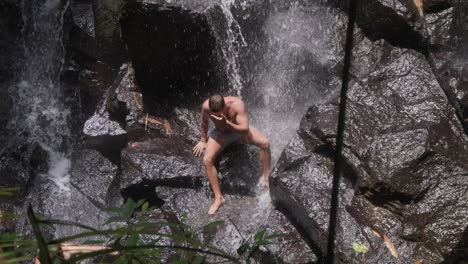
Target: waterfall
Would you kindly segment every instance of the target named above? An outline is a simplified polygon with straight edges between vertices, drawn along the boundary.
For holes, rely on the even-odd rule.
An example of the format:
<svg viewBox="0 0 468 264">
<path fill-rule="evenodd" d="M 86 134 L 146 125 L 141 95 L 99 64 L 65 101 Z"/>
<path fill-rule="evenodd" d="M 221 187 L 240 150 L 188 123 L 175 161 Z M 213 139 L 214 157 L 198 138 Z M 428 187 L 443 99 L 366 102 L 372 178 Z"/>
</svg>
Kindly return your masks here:
<svg viewBox="0 0 468 264">
<path fill-rule="evenodd" d="M 13 117 L 8 126 L 15 131 L 17 135 L 21 135 L 21 139 L 31 143 L 37 143 L 48 153 L 49 167 L 47 175 L 49 179 L 56 183 L 60 190 L 65 192 L 69 190 L 70 148 L 72 138 L 68 123 L 70 111 L 65 100 L 60 83 L 60 76 L 64 62 L 64 48 L 62 43 L 64 14 L 68 7 L 69 1 L 51 0 L 23 0 L 21 4 L 23 17 L 22 40 L 22 46 L 24 54 L 21 71 L 18 77 L 20 81 L 16 86 L 12 87 L 10 92 L 15 95 L 14 101 Z"/>
<path fill-rule="evenodd" d="M 267 44 L 257 68 L 252 74 L 253 83 L 249 88 L 249 93 L 255 95 L 247 98 L 250 111 L 251 123 L 262 131 L 270 140 L 272 148 L 272 160 L 273 164 L 279 157 L 282 151 L 297 130 L 301 119 L 307 108 L 331 95 L 332 87 L 339 87 L 335 85 L 329 85 L 340 81 L 331 79 L 328 69 L 333 68 L 335 47 L 329 41 L 337 38 L 332 37 L 333 32 L 332 25 L 340 22 L 331 20 L 334 16 L 327 14 L 331 10 L 318 2 L 287 1 L 279 0 L 271 2 L 271 9 L 267 20 L 263 28 L 267 38 Z"/>
<path fill-rule="evenodd" d="M 232 95 L 241 97 L 242 87 L 242 78 L 240 74 L 240 69 L 239 54 L 244 47 L 248 46 L 245 40 L 240 27 L 233 15 L 231 9 L 235 1 L 236 0 L 220 0 L 217 6 L 221 9 L 225 26 L 218 25 L 213 13 L 209 16 L 210 22 L 213 27 L 213 32 L 219 44 L 220 44 L 219 49 L 223 59 L 224 69 L 227 76 L 230 88 L 229 90 Z"/>
</svg>

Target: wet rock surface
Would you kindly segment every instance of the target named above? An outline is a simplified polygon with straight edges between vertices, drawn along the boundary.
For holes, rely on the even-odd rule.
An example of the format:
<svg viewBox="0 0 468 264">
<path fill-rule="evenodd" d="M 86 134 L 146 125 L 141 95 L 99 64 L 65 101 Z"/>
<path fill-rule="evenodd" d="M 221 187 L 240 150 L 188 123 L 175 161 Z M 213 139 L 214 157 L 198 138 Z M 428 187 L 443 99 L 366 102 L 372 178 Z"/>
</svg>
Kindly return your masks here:
<svg viewBox="0 0 468 264">
<path fill-rule="evenodd" d="M 18 2 L 9 0 L 0 2 L 0 12 L 1 16 L 0 23 L 0 55 L 2 59 L 0 63 L 0 83 L 2 83 L 13 77 L 14 72 L 18 70 L 18 60 L 21 60 L 20 40 L 22 23 L 21 16 L 21 8 Z"/>
<path fill-rule="evenodd" d="M 236 255 L 237 249 L 246 241 L 252 239 L 257 232 L 265 230 L 267 235 L 276 234 L 283 234 L 284 236 L 275 241 L 274 245 L 263 247 L 260 253 L 254 257 L 259 263 L 309 263 L 316 260 L 315 256 L 311 253 L 308 247 L 302 240 L 299 233 L 288 222 L 282 214 L 272 208 L 266 190 L 258 190 L 258 196 L 247 196 L 225 195 L 226 202 L 221 208 L 218 214 L 214 216 L 208 216 L 207 211 L 212 202 L 210 197 L 206 195 L 206 192 L 182 191 L 173 195 L 166 206 L 171 206 L 179 219 L 184 219 L 185 223 L 189 225 L 195 230 L 202 230 L 198 234 L 199 239 L 204 242 L 215 246 L 223 250 L 232 255 Z M 214 221 L 220 221 L 224 222 L 214 230 L 203 230 L 203 227 Z M 252 221 L 252 218 L 262 219 L 258 221 Z M 208 262 L 214 262 L 216 259 L 209 259 Z"/>
<path fill-rule="evenodd" d="M 216 45 L 215 38 L 211 33 L 207 18 L 203 13 L 187 9 L 182 6 L 167 4 L 160 1 L 129 1 L 126 14 L 122 19 L 122 32 L 136 71 L 136 78 L 141 85 L 145 107 L 151 115 L 168 115 L 175 106 L 194 105 L 207 95 L 208 90 L 213 87 L 219 86 L 219 74 L 216 68 Z M 154 102 L 158 102 L 158 106 L 154 107 Z"/>
<path fill-rule="evenodd" d="M 75 153 L 72 162 L 72 167 L 70 173 L 70 189 L 65 192 L 59 190 L 53 180 L 48 177 L 47 174 L 36 177 L 34 182 L 34 186 L 28 193 L 25 199 L 23 206 L 27 207 L 30 203 L 37 215 L 41 215 L 48 219 L 55 219 L 73 222 L 98 229 L 102 229 L 105 222 L 110 216 L 107 209 L 122 203 L 121 197 L 115 195 L 117 187 L 114 182 L 117 178 L 117 167 L 97 151 L 93 150 L 81 149 Z M 74 226 L 65 226 L 56 225 L 47 227 L 44 231 L 46 236 L 50 238 L 57 238 L 76 234 L 84 231 L 84 229 Z M 24 232 L 31 234 L 31 228 L 26 218 L 17 223 L 17 228 Z M 18 209 L 19 214 L 26 209 Z"/>
<path fill-rule="evenodd" d="M 342 180 L 340 199 L 340 217 L 337 235 L 337 250 L 340 257 L 349 261 L 357 259 L 349 246 L 355 243 L 370 244 L 372 249 L 366 256 L 367 263 L 406 263 L 420 260 L 430 263 L 439 263 L 452 251 L 461 240 L 466 226 L 466 219 L 457 213 L 467 211 L 467 204 L 458 199 L 466 195 L 466 176 L 467 171 L 466 162 L 468 141 L 456 116 L 424 56 L 414 51 L 393 47 L 382 41 L 372 42 L 358 36 L 352 72 L 353 76 L 348 93 L 348 103 L 344 154 L 347 163 Z M 298 208 L 286 210 L 286 214 L 297 219 L 315 245 L 320 248 L 320 235 L 327 231 L 331 184 L 332 161 L 338 113 L 336 101 L 309 108 L 301 123 L 298 136 L 292 140 L 280 159 L 273 175 L 272 198 L 283 208 Z M 394 245 L 399 255 L 394 257 L 383 243 L 383 239 L 375 237 L 371 231 L 387 235 Z M 308 208 L 323 208 L 314 211 Z M 293 179 L 299 175 L 299 180 Z"/>
<path fill-rule="evenodd" d="M 94 25 L 92 1 L 72 1 L 66 17 L 69 28 L 65 40 L 70 53 L 62 78 L 68 82 L 80 81 L 80 121 L 75 125 L 83 128 L 86 145 L 94 149 L 76 149 L 73 157 L 70 192 L 66 195 L 57 191 L 56 184 L 44 176 L 47 171 L 47 156 L 41 148 L 22 146 L 0 157 L 0 173 L 12 175 L 2 178 L 1 186 L 22 185 L 26 191 L 7 209 L 20 212 L 29 201 L 37 211 L 48 217 L 74 221 L 100 229 L 107 216 L 106 207 L 122 204 L 122 198 L 146 199 L 158 207 L 154 217 L 186 223 L 197 229 L 217 219 L 225 223 L 212 232 L 199 232 L 198 238 L 235 255 L 238 247 L 258 231 L 266 229 L 268 234 L 286 233 L 273 244 L 263 247 L 255 258 L 260 263 L 309 263 L 323 260 L 327 242 L 334 152 L 339 103 L 334 91 L 340 84 L 348 1 L 326 1 L 315 7 L 315 3 L 304 1 L 233 1 L 226 4 L 216 1 L 194 1 L 129 0 L 119 26 L 113 16 L 111 32 L 103 27 L 107 15 L 116 13 L 115 9 L 102 13 L 98 25 Z M 468 112 L 466 52 L 465 4 L 447 0 L 424 0 L 424 20 L 411 1 L 362 0 L 355 35 L 353 66 L 349 91 L 344 155 L 346 162 L 340 188 L 336 251 L 341 263 L 449 263 L 466 258 L 468 201 L 467 180 L 468 141 L 462 126 Z M 275 209 L 270 203 L 267 193 L 257 187 L 261 173 L 259 150 L 251 146 L 232 146 L 224 151 L 217 162 L 221 186 L 227 200 L 215 217 L 208 217 L 207 212 L 213 198 L 201 160 L 193 156 L 192 149 L 199 139 L 199 104 L 206 96 L 215 91 L 242 94 L 251 105 L 275 104 L 276 100 L 290 100 L 291 108 L 311 104 L 309 97 L 332 97 L 328 102 L 311 106 L 304 115 L 299 129 L 283 152 L 273 171 L 270 187 Z M 1 54 L 12 50 L 19 24 L 9 25 L 12 1 L 0 3 L 8 17 L 0 18 Z M 74 228 L 58 228 L 45 231 L 50 236 L 58 237 L 82 231 Z M 7 120 L 11 103 L 7 101 L 0 109 L 0 120 Z M 0 80 L 7 77 L 13 54 L 0 62 L 0 68 L 8 68 Z M 353 251 L 354 243 L 369 247 L 369 252 L 364 255 Z M 315 21 L 317 16 L 326 27 L 310 27 Z M 286 81 L 287 92 L 272 89 Z M 155 126 L 144 119 L 149 114 L 155 116 Z M 261 100 L 261 93 L 271 93 L 269 99 Z M 26 223 L 19 223 L 20 229 L 30 231 Z M 120 45 L 120 29 L 127 51 Z M 248 87 L 242 91 L 234 89 L 243 85 Z M 120 68 L 120 62 L 131 60 Z M 111 53 L 117 57 L 104 58 Z"/>
</svg>

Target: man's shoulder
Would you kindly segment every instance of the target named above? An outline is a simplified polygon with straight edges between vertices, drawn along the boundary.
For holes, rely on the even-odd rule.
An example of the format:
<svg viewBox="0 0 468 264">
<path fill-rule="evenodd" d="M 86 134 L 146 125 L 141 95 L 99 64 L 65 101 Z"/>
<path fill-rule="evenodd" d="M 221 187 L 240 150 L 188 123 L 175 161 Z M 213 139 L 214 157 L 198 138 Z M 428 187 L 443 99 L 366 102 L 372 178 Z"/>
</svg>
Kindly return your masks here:
<svg viewBox="0 0 468 264">
<path fill-rule="evenodd" d="M 238 100 L 233 101 L 231 105 L 231 108 L 237 112 L 245 111 L 245 104 L 239 97 Z"/>
<path fill-rule="evenodd" d="M 209 99 L 206 99 L 202 104 L 202 108 L 205 109 L 209 109 Z"/>
</svg>

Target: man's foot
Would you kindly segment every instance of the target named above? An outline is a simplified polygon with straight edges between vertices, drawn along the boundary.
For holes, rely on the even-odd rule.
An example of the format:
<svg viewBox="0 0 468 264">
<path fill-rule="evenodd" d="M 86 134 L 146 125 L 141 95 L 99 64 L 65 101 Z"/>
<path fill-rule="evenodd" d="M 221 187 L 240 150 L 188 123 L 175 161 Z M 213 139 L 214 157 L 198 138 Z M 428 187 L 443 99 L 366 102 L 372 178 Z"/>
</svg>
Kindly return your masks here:
<svg viewBox="0 0 468 264">
<path fill-rule="evenodd" d="M 218 199 L 215 199 L 214 203 L 211 206 L 208 212 L 209 215 L 214 215 L 217 211 L 219 208 L 225 201 L 223 197 L 222 197 Z"/>
<path fill-rule="evenodd" d="M 129 147 L 133 148 L 137 148 L 141 145 L 139 143 L 135 142 L 129 145 L 131 146 Z"/>
<path fill-rule="evenodd" d="M 263 180 L 262 182 L 264 187 L 268 188 L 269 186 L 269 174 L 265 175 L 262 176 Z"/>
</svg>

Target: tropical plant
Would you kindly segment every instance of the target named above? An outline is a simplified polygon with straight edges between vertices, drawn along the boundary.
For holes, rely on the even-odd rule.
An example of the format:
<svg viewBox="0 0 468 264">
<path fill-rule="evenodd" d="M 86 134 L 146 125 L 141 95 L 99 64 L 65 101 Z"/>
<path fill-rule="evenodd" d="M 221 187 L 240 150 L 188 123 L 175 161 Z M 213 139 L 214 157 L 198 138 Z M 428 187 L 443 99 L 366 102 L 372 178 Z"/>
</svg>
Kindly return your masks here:
<svg viewBox="0 0 468 264">
<path fill-rule="evenodd" d="M 100 230 L 82 224 L 59 220 L 38 218 L 31 205 L 28 209 L 27 215 L 33 230 L 35 239 L 31 240 L 17 234 L 11 233 L 0 236 L 0 247 L 4 252 L 0 254 L 0 261 L 3 257 L 2 263 L 15 263 L 33 259 L 36 255 L 42 264 L 75 263 L 89 259 L 102 263 L 132 264 L 137 263 L 201 263 L 209 256 L 231 263 L 251 263 L 254 256 L 259 251 L 261 246 L 265 246 L 273 243 L 272 239 L 282 236 L 277 234 L 267 235 L 264 229 L 242 243 L 237 256 L 230 255 L 222 250 L 198 240 L 199 233 L 214 230 L 224 222 L 214 221 L 197 230 L 184 223 L 175 224 L 162 220 L 152 220 L 151 213 L 156 209 L 149 206 L 148 202 L 141 200 L 136 202 L 129 198 L 122 206 L 110 209 L 111 215 L 105 224 L 106 229 Z M 40 227 L 53 225 L 70 225 L 81 228 L 83 232 L 74 235 L 46 241 Z M 64 245 L 77 245 L 77 240 L 79 245 L 100 245 L 94 250 L 75 252 L 68 257 L 64 258 L 65 249 Z"/>
</svg>

